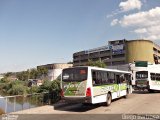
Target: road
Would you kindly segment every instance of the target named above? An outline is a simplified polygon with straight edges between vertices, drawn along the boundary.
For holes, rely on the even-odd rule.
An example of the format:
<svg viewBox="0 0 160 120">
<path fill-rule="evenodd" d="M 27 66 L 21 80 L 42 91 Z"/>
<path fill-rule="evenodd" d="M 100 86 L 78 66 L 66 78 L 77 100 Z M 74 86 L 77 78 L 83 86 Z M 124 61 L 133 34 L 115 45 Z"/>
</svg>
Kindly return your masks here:
<svg viewBox="0 0 160 120">
<path fill-rule="evenodd" d="M 109 107 L 105 106 L 102 104 L 93 105 L 85 106 L 81 104 L 73 104 L 59 103 L 52 106 L 49 106 L 49 105 L 37 108 L 29 109 L 30 110 L 25 110 L 14 113 L 15 114 L 40 114 L 48 114 L 53 115 L 53 114 L 62 116 L 70 114 L 71 115 L 77 114 L 81 116 L 82 115 L 89 115 L 88 117 L 92 115 L 98 114 L 98 115 L 102 114 L 106 115 L 107 114 L 111 116 L 121 114 L 122 117 L 122 114 L 159 114 L 160 112 L 160 93 L 156 93 L 140 92 L 135 92 L 131 94 L 130 94 L 128 98 L 127 99 L 123 98 L 118 99 L 113 101 L 111 105 Z M 64 118 L 66 118 L 65 116 Z M 160 119 L 160 116 L 159 117 Z"/>
</svg>

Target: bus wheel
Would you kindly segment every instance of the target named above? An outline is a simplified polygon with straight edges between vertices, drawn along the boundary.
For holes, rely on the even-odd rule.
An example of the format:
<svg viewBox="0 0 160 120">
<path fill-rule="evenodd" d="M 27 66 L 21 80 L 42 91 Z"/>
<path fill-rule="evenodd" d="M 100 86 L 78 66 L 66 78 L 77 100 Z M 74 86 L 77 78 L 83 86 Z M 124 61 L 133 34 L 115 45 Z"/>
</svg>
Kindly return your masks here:
<svg viewBox="0 0 160 120">
<path fill-rule="evenodd" d="M 148 89 L 149 94 L 150 93 L 154 93 L 154 90 Z"/>
<path fill-rule="evenodd" d="M 90 103 L 82 103 L 83 106 L 89 106 L 93 104 Z"/>
<path fill-rule="evenodd" d="M 110 105 L 112 101 L 112 97 L 110 93 L 107 94 L 107 98 L 106 105 L 109 106 L 110 106 Z"/>
</svg>

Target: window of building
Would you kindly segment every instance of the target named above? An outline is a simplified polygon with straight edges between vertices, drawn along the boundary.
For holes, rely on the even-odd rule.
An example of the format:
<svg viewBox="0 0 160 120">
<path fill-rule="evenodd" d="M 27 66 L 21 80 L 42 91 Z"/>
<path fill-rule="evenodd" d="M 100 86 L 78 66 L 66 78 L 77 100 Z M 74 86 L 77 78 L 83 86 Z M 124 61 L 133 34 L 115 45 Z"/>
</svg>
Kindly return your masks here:
<svg viewBox="0 0 160 120">
<path fill-rule="evenodd" d="M 110 56 L 104 56 L 106 57 L 101 57 L 101 60 L 106 61 L 110 59 Z"/>
<path fill-rule="evenodd" d="M 113 64 L 111 65 L 116 65 L 125 64 L 125 61 L 116 61 L 111 63 Z"/>
<path fill-rule="evenodd" d="M 106 54 L 110 53 L 110 50 L 106 50 L 104 51 L 100 51 L 100 54 Z"/>
<path fill-rule="evenodd" d="M 116 54 L 118 55 L 113 55 L 112 58 L 118 58 L 125 57 L 125 54 Z"/>
</svg>

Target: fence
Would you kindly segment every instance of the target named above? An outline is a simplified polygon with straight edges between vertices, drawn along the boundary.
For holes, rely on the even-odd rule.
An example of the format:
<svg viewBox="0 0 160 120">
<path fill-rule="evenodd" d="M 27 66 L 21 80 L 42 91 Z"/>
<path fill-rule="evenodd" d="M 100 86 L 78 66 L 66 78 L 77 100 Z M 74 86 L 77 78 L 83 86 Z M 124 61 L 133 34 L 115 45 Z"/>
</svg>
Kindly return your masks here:
<svg viewBox="0 0 160 120">
<path fill-rule="evenodd" d="M 27 109 L 29 109 L 35 107 L 44 105 L 53 103 L 54 102 L 58 99 L 60 99 L 56 97 L 58 96 L 53 94 L 55 93 L 50 94 L 52 93 L 44 92 L 46 93 L 40 93 L 30 94 L 23 96 L 25 95 L 20 95 L 10 96 L 0 97 L 0 108 L 6 113 L 8 113 L 22 110 Z"/>
</svg>

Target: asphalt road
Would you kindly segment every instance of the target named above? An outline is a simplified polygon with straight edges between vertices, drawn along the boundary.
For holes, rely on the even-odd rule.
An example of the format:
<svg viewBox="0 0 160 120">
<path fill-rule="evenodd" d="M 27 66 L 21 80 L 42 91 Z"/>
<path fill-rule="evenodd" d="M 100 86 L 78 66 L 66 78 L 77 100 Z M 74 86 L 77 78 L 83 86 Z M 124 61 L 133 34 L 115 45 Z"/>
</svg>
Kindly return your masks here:
<svg viewBox="0 0 160 120">
<path fill-rule="evenodd" d="M 81 104 L 74 104 L 58 103 L 52 106 L 45 106 L 28 110 L 26 110 L 14 113 L 12 114 L 19 114 L 21 119 L 27 120 L 28 119 L 32 120 L 32 117 L 34 120 L 37 119 L 45 119 L 50 120 L 50 118 L 58 120 L 62 119 L 65 120 L 73 120 L 71 119 L 80 120 L 85 120 L 96 119 L 94 120 L 103 119 L 108 120 L 115 119 L 113 120 L 120 119 L 129 119 L 134 118 L 135 120 L 138 115 L 138 117 L 142 117 L 153 114 L 155 115 L 151 117 L 153 118 L 160 119 L 160 96 L 160 92 L 155 93 L 141 92 L 135 92 L 131 94 L 130 94 L 128 98 L 127 99 L 123 98 L 122 98 L 112 101 L 112 104 L 108 107 L 102 104 L 93 105 L 89 105 L 85 106 Z M 159 114 L 159 115 L 154 116 L 156 115 L 154 114 Z"/>
</svg>

